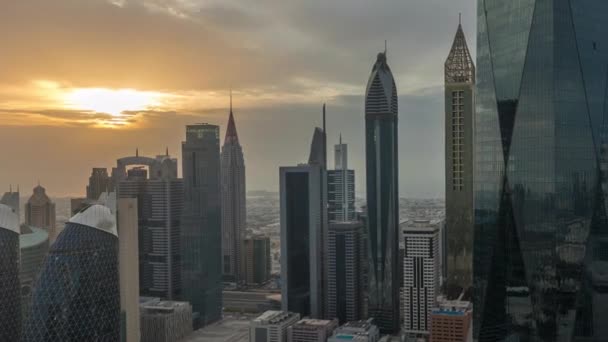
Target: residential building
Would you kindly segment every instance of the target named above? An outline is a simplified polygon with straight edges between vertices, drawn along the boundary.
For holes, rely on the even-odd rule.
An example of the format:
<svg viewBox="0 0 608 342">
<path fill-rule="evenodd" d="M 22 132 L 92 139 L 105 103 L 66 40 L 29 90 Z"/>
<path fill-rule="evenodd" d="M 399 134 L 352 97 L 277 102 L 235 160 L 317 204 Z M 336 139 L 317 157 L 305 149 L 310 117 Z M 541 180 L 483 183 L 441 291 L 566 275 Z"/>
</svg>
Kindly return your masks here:
<svg viewBox="0 0 608 342">
<path fill-rule="evenodd" d="M 380 332 L 377 326 L 373 323 L 373 319 L 366 320 L 362 320 L 349 322 L 337 328 L 332 336 L 328 340 L 328 342 L 342 342 L 346 341 L 359 342 L 378 342 L 380 338 Z"/>
<path fill-rule="evenodd" d="M 21 337 L 22 321 L 19 268 L 19 236 L 20 232 L 19 217 L 14 209 L 4 204 L 0 204 L 0 294 L 0 338 L 1 341 L 19 341 Z"/>
<path fill-rule="evenodd" d="M 221 319 L 222 305 L 222 250 L 221 217 L 219 126 L 203 124 L 186 126 L 186 141 L 182 143 L 182 148 L 184 187 L 184 208 L 181 229 L 183 285 L 182 299 L 192 304 L 194 313 L 195 327 L 208 324 Z"/>
<path fill-rule="evenodd" d="M 118 243 L 115 218 L 108 207 L 100 205 L 94 205 L 73 216 L 50 249 L 49 256 L 45 260 L 39 277 L 36 282 L 32 299 L 32 310 L 24 330 L 24 342 L 42 341 L 120 341 L 120 290 L 119 286 Z"/>
<path fill-rule="evenodd" d="M 342 144 L 342 138 L 340 135 L 340 143 L 335 146 L 335 170 L 327 170 L 327 177 L 328 183 L 327 187 L 328 207 L 328 218 L 329 222 L 349 222 L 355 220 L 355 171 L 348 169 L 347 154 L 347 144 Z"/>
<path fill-rule="evenodd" d="M 171 342 L 180 341 L 192 333 L 193 329 L 193 319 L 192 306 L 188 302 L 164 301 L 158 298 L 141 297 L 139 307 L 141 318 L 141 340 L 147 342 Z"/>
<path fill-rule="evenodd" d="M 305 318 L 288 327 L 287 330 L 288 342 L 326 342 L 328 338 L 332 335 L 333 331 L 338 327 L 338 323 L 337 319 L 331 320 L 325 320 Z"/>
<path fill-rule="evenodd" d="M 243 263 L 244 265 L 242 275 L 243 275 L 242 279 L 246 284 L 255 285 L 260 285 L 270 280 L 271 276 L 271 265 L 272 261 L 271 256 L 270 239 L 267 237 L 252 237 L 244 240 L 242 249 L 243 253 Z"/>
<path fill-rule="evenodd" d="M 460 23 L 444 68 L 445 84 L 445 160 L 446 210 L 448 281 L 451 286 L 459 286 L 465 290 L 472 286 L 473 212 L 473 154 L 475 66 L 468 48 L 462 27 Z"/>
<path fill-rule="evenodd" d="M 177 160 L 167 155 L 160 155 L 153 158 L 136 155 L 119 159 L 114 174 L 117 185 L 117 199 L 137 199 L 139 269 L 139 285 L 140 295 L 158 297 L 165 299 L 176 299 L 181 293 L 181 260 L 180 229 L 181 215 L 183 207 L 183 181 L 177 177 Z"/>
<path fill-rule="evenodd" d="M 287 328 L 300 320 L 300 315 L 296 313 L 281 311 L 268 311 L 251 321 L 249 332 L 249 342 L 287 342 Z"/>
<path fill-rule="evenodd" d="M 427 220 L 415 220 L 407 223 L 403 231 L 404 243 L 403 274 L 403 310 L 404 320 L 403 331 L 408 337 L 427 338 L 430 332 L 431 324 L 430 315 L 431 311 L 436 305 L 436 298 L 439 294 L 440 284 L 439 226 Z"/>
<path fill-rule="evenodd" d="M 238 283 L 242 281 L 242 247 L 246 226 L 246 178 L 243 151 L 239 141 L 236 126 L 232 109 L 232 94 L 231 94 L 229 118 L 224 143 L 221 154 L 221 202 L 222 213 L 221 220 L 222 234 L 223 274 L 225 280 Z"/>
<path fill-rule="evenodd" d="M 473 302 L 474 339 L 480 341 L 553 341 L 604 340 L 608 334 L 608 317 L 601 299 L 605 293 L 607 230 L 606 195 L 601 191 L 600 150 L 606 136 L 606 69 L 608 64 L 607 3 L 602 1 L 528 0 L 515 2 L 480 0 L 478 4 L 475 144 L 474 205 L 475 210 Z"/>
<path fill-rule="evenodd" d="M 26 321 L 29 314 L 31 303 L 31 298 L 35 281 L 39 275 L 41 267 L 49 249 L 49 235 L 46 230 L 34 227 L 29 227 L 25 225 L 21 227 L 21 235 L 19 236 L 20 254 L 20 270 L 19 274 L 21 289 L 21 305 L 23 321 Z"/>
<path fill-rule="evenodd" d="M 397 333 L 400 328 L 398 275 L 400 264 L 398 257 L 399 238 L 398 145 L 398 99 L 396 85 L 388 63 L 386 51 L 378 54 L 367 84 L 365 100 L 366 164 L 367 220 L 367 233 L 369 244 L 369 297 L 368 304 L 369 316 L 374 318 L 382 333 Z"/>
<path fill-rule="evenodd" d="M 52 244 L 56 238 L 56 218 L 55 205 L 48 196 L 45 189 L 39 185 L 34 188 L 32 197 L 30 197 L 25 206 L 25 223 L 26 225 L 45 229 L 49 234 L 49 239 Z"/>
<path fill-rule="evenodd" d="M 454 300 L 452 301 L 440 299 L 437 307 L 432 309 L 431 314 L 431 327 L 430 342 L 472 342 L 472 307 L 470 302 Z"/>
<path fill-rule="evenodd" d="M 359 320 L 364 317 L 364 300 L 365 296 L 364 289 L 364 265 L 367 261 L 364 257 L 364 249 L 367 248 L 364 232 L 365 227 L 363 222 L 338 222 L 330 223 L 328 232 L 327 269 L 327 276 L 328 284 L 325 305 L 325 317 L 335 317 L 342 323 Z"/>
</svg>

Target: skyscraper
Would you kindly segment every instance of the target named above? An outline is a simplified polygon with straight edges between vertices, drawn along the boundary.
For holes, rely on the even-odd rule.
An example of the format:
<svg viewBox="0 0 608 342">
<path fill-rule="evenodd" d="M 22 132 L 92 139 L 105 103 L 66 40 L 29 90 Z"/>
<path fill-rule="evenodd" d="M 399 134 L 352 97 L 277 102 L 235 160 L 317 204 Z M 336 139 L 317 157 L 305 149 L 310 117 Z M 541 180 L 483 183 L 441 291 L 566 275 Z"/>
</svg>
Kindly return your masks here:
<svg viewBox="0 0 608 342">
<path fill-rule="evenodd" d="M 55 241 L 56 233 L 55 205 L 46 194 L 46 189 L 39 185 L 33 189 L 33 194 L 29 199 L 25 206 L 25 225 L 32 226 L 44 229 L 49 233 L 49 239 L 52 244 Z"/>
<path fill-rule="evenodd" d="M 399 245 L 399 206 L 398 183 L 398 102 L 396 86 L 384 52 L 378 54 L 367 85 L 365 103 L 366 163 L 367 207 L 367 233 L 369 244 L 369 315 L 374 318 L 383 333 L 394 333 L 399 331 L 399 261 L 398 257 Z"/>
<path fill-rule="evenodd" d="M 232 94 L 231 99 L 230 113 L 224 143 L 221 154 L 221 189 L 222 211 L 221 225 L 222 229 L 223 271 L 224 279 L 231 281 L 240 282 L 242 275 L 242 246 L 246 225 L 246 199 L 245 166 L 242 148 L 239 142 L 232 109 Z"/>
<path fill-rule="evenodd" d="M 47 231 L 39 228 L 34 227 L 22 226 L 19 244 L 20 244 L 20 270 L 19 274 L 21 289 L 21 305 L 23 321 L 25 321 L 30 313 L 31 299 L 33 289 L 35 281 L 38 277 L 44 260 L 47 255 L 49 248 L 49 236 Z"/>
<path fill-rule="evenodd" d="M 280 168 L 281 259 L 282 297 L 283 310 L 297 313 L 315 318 L 322 318 L 324 314 L 324 297 L 327 286 L 326 272 L 327 200 L 326 154 L 325 150 L 326 138 L 324 130 L 317 127 L 314 132 L 310 150 L 308 164 L 301 164 L 297 166 Z"/>
<path fill-rule="evenodd" d="M 363 319 L 364 283 L 364 268 L 363 263 L 367 262 L 364 258 L 363 250 L 366 246 L 363 234 L 364 226 L 362 222 L 353 221 L 351 222 L 335 222 L 329 224 L 327 257 L 327 291 L 325 299 L 326 318 L 335 317 L 342 323 Z"/>
<path fill-rule="evenodd" d="M 242 280 L 247 284 L 262 284 L 269 280 L 271 276 L 271 243 L 269 237 L 252 237 L 244 240 L 242 248 L 244 261 L 243 264 Z"/>
<path fill-rule="evenodd" d="M 183 205 L 183 181 L 177 177 L 177 160 L 167 155 L 161 155 L 151 158 L 137 155 L 118 159 L 115 174 L 117 182 L 117 199 L 137 199 L 138 228 L 139 236 L 138 242 L 139 248 L 139 287 L 140 295 L 159 297 L 166 299 L 176 299 L 181 293 L 181 258 L 180 235 L 180 222 Z M 131 169 L 127 170 L 128 166 L 136 166 Z M 148 166 L 147 169 L 140 165 Z"/>
<path fill-rule="evenodd" d="M 429 221 L 421 220 L 415 220 L 407 223 L 403 231 L 404 240 L 403 283 L 404 333 L 413 337 L 423 337 L 428 339 L 431 327 L 431 311 L 436 305 L 436 297 L 439 293 L 440 280 L 439 227 Z"/>
<path fill-rule="evenodd" d="M 607 267 L 608 225 L 606 219 L 606 194 L 601 189 L 602 177 L 598 163 L 605 133 L 607 88 L 608 47 L 608 3 L 604 1 L 530 0 L 516 1 L 479 0 L 478 5 L 475 172 L 474 184 L 475 218 L 474 251 L 474 336 L 480 341 L 550 341 L 605 340 L 608 335 L 605 296 Z"/>
<path fill-rule="evenodd" d="M 459 23 L 451 50 L 445 63 L 445 153 L 446 215 L 447 259 L 448 263 L 446 276 L 450 285 L 460 287 L 465 290 L 472 286 L 473 214 L 473 148 L 475 67 L 468 48 L 462 27 Z"/>
<path fill-rule="evenodd" d="M 140 342 L 140 336 L 139 286 L 139 229 L 138 208 L 137 199 L 133 198 L 127 199 L 118 199 L 116 205 L 116 213 L 119 242 L 119 265 L 120 287 L 121 311 L 121 319 L 124 342 Z"/>
<path fill-rule="evenodd" d="M 114 216 L 106 206 L 92 205 L 71 218 L 52 246 L 46 259 L 34 290 L 32 304 L 32 311 L 24 330 L 24 341 L 29 342 L 46 341 L 50 342 L 71 341 L 120 341 L 120 301 L 118 259 L 118 241 Z"/>
<path fill-rule="evenodd" d="M 327 187 L 328 205 L 328 218 L 329 222 L 347 222 L 355 220 L 355 174 L 354 170 L 349 170 L 347 160 L 347 144 L 343 144 L 340 135 L 340 143 L 335 146 L 335 170 L 327 170 L 327 175 L 328 183 Z"/>
<path fill-rule="evenodd" d="M 182 298 L 190 302 L 193 307 L 193 311 L 199 315 L 195 320 L 204 325 L 220 320 L 222 311 L 222 260 L 220 171 L 219 126 L 207 124 L 187 125 L 186 136 L 186 141 L 182 143 L 183 173 L 184 181 L 184 209 L 182 217 L 181 236 L 182 245 L 183 293 Z"/>
<path fill-rule="evenodd" d="M 19 217 L 15 210 L 3 204 L 0 204 L 0 308 L 0 341 L 19 341 L 21 334 L 22 315 L 21 308 L 20 281 L 19 276 L 19 233 L 20 235 Z"/>
<path fill-rule="evenodd" d="M 299 313 L 302 317 L 309 316 L 319 318 L 323 313 L 322 293 L 323 289 L 322 272 L 323 265 L 321 256 L 323 236 L 322 226 L 321 186 L 323 179 L 323 173 L 320 165 L 304 165 L 280 168 L 281 236 L 281 254 L 282 310 Z"/>
<path fill-rule="evenodd" d="M 20 198 L 19 187 L 16 192 L 12 190 L 12 186 L 9 191 L 3 194 L 2 198 L 0 200 L 0 204 L 2 204 L 6 205 L 11 208 L 14 209 L 18 216 L 20 217 Z"/>
<path fill-rule="evenodd" d="M 104 192 L 109 192 L 114 191 L 111 180 L 106 168 L 93 168 L 91 175 L 89 178 L 89 183 L 86 189 L 87 199 L 96 201 L 100 196 Z"/>
</svg>

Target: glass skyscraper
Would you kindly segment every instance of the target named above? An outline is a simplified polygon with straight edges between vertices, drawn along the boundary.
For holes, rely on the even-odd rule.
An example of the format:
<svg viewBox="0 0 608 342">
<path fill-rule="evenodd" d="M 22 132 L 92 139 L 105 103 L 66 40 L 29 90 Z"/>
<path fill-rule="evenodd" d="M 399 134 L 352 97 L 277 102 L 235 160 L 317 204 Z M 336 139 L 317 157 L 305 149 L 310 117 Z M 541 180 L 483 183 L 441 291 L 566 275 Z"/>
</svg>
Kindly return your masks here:
<svg viewBox="0 0 608 342">
<path fill-rule="evenodd" d="M 605 138 L 608 71 L 608 2 L 587 0 L 478 0 L 478 26 L 475 167 L 474 308 L 474 335 L 480 341 L 598 341 L 608 339 L 608 238 L 605 198 L 601 185 L 602 181 L 600 148 Z"/>
<path fill-rule="evenodd" d="M 398 100 L 396 86 L 390 69 L 387 63 L 386 53 L 379 53 L 367 85 L 365 104 L 367 207 L 368 212 L 367 233 L 369 244 L 369 299 L 368 308 L 370 317 L 373 317 L 383 333 L 394 333 L 399 331 L 399 252 L 399 207 L 398 184 Z"/>
<path fill-rule="evenodd" d="M 4 204 L 0 204 L 0 341 L 20 341 L 22 317 L 21 306 L 20 286 L 19 271 L 19 234 L 20 230 L 19 223 L 19 217 L 15 210 Z"/>
<path fill-rule="evenodd" d="M 24 330 L 24 341 L 33 342 L 96 341 L 120 341 L 120 299 L 118 265 L 118 242 L 115 217 L 106 206 L 94 205 L 84 209 L 71 218 L 52 246 L 44 263 L 35 287 L 32 300 L 32 310 Z"/>
<path fill-rule="evenodd" d="M 207 124 L 187 125 L 186 141 L 182 143 L 183 177 L 184 187 L 184 206 L 181 225 L 182 298 L 192 304 L 195 315 L 195 325 L 206 325 L 221 319 L 222 309 L 222 259 L 220 169 L 219 126 Z"/>
</svg>

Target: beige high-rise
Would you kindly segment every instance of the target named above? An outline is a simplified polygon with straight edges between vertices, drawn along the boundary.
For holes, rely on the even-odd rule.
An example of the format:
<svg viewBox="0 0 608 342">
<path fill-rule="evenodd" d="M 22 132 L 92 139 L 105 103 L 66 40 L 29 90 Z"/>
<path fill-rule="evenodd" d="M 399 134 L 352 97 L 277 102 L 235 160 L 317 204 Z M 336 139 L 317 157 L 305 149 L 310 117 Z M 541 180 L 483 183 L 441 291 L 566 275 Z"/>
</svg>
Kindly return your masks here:
<svg viewBox="0 0 608 342">
<path fill-rule="evenodd" d="M 125 342 L 140 342 L 140 336 L 139 297 L 139 262 L 138 253 L 139 249 L 138 242 L 138 212 L 137 199 L 133 198 L 117 200 L 117 214 L 119 242 L 119 266 L 120 288 L 121 312 L 123 316 L 125 326 L 123 331 L 127 332 Z"/>
<path fill-rule="evenodd" d="M 25 206 L 25 221 L 26 225 L 44 229 L 49 233 L 49 240 L 51 244 L 54 242 L 57 236 L 56 227 L 56 216 L 55 205 L 47 195 L 45 190 L 46 189 L 39 185 L 33 189 L 33 194 L 29 199 Z"/>
</svg>

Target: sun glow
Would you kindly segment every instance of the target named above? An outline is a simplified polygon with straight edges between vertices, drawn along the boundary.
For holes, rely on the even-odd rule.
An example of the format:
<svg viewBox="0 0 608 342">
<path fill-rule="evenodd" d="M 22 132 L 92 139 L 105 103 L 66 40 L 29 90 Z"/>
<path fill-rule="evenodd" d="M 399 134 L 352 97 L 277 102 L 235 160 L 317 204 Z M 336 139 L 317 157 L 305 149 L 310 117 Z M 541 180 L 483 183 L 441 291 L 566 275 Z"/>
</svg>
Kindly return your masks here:
<svg viewBox="0 0 608 342">
<path fill-rule="evenodd" d="M 134 111 L 150 109 L 160 105 L 160 101 L 162 94 L 154 92 L 142 91 L 131 89 L 82 88 L 75 89 L 67 93 L 65 97 L 65 103 L 68 108 L 92 111 L 98 113 L 105 113 L 117 118 L 121 117 L 123 112 L 128 111 Z"/>
</svg>

